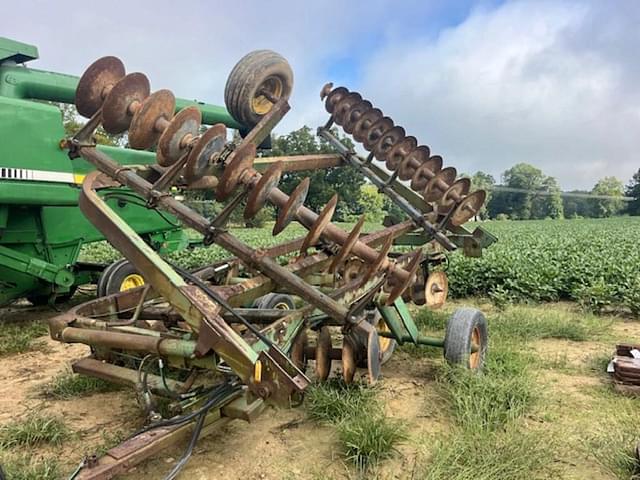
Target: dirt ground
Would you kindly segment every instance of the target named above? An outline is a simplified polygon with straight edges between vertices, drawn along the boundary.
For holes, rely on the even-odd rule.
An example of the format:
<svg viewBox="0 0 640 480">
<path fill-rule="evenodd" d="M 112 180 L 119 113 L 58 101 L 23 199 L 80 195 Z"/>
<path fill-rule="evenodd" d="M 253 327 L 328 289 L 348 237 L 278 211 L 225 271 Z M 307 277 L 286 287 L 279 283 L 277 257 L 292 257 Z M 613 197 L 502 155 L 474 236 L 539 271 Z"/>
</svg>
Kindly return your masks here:
<svg viewBox="0 0 640 480">
<path fill-rule="evenodd" d="M 252 425 L 236 420 L 214 434 L 200 440 L 191 459 L 180 478 L 199 479 L 307 479 L 354 478 L 353 470 L 345 463 L 338 450 L 334 431 L 331 427 L 319 425 L 306 417 L 303 409 L 277 410 L 269 408 Z M 62 416 L 75 435 L 55 450 L 42 450 L 41 455 L 55 454 L 66 472 L 70 472 L 81 458 L 115 436 L 130 433 L 143 424 L 131 390 L 97 394 L 68 400 L 49 400 L 42 397 L 42 389 L 53 377 L 67 369 L 72 362 L 88 354 L 88 348 L 81 345 L 64 345 L 43 336 L 41 349 L 0 358 L 0 425 L 23 415 L 30 410 L 46 411 Z M 388 415 L 406 420 L 410 439 L 400 447 L 400 454 L 380 467 L 378 479 L 414 479 L 417 466 L 429 449 L 429 442 L 439 433 L 446 433 L 451 426 L 434 383 L 437 365 L 443 360 L 438 356 L 417 357 L 398 351 L 383 370 L 384 376 L 380 386 Z M 554 420 L 547 426 L 565 435 L 581 436 L 592 420 L 588 413 L 593 412 L 592 389 L 608 383 L 605 375 L 589 371 L 584 367 L 594 355 L 612 351 L 613 343 L 597 341 L 577 342 L 550 339 L 538 341 L 532 344 L 536 354 L 549 361 L 551 367 L 540 370 L 539 381 L 545 385 L 550 403 L 539 408 L 552 410 Z M 162 478 L 181 455 L 184 445 L 179 445 L 136 467 L 120 478 L 141 480 Z M 563 478 L 615 479 L 594 461 L 577 452 L 557 460 L 563 464 Z M 0 320 L 11 322 L 35 318 L 45 319 L 57 313 L 46 309 L 18 306 L 0 310 Z M 640 323 L 618 320 L 609 325 L 612 339 L 640 340 Z"/>
</svg>

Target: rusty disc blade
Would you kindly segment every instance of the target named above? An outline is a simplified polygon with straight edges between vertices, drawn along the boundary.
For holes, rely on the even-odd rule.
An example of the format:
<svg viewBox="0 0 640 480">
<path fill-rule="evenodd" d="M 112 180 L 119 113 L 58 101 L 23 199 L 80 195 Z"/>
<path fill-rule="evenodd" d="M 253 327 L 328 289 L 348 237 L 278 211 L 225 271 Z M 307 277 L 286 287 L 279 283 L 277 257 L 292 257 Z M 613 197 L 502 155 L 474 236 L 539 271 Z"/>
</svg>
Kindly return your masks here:
<svg viewBox="0 0 640 480">
<path fill-rule="evenodd" d="M 350 93 L 349 90 L 344 87 L 337 87 L 330 92 L 327 96 L 325 102 L 325 107 L 328 113 L 332 114 L 334 111 L 338 103 Z"/>
<path fill-rule="evenodd" d="M 191 106 L 183 109 L 175 115 L 161 135 L 158 142 L 157 156 L 157 161 L 159 165 L 167 167 L 173 165 L 186 151 L 188 147 L 188 142 L 184 140 L 192 139 L 196 137 L 200 128 L 202 119 L 200 110 L 196 106 Z"/>
<path fill-rule="evenodd" d="M 292 345 L 290 356 L 293 362 L 299 370 L 300 369 L 304 374 L 307 364 L 306 349 L 308 345 L 308 338 L 307 334 L 305 330 L 304 330 L 298 334 Z"/>
<path fill-rule="evenodd" d="M 121 60 L 113 56 L 105 56 L 92 63 L 85 71 L 79 80 L 75 95 L 75 104 L 79 114 L 88 118 L 95 114 L 102 105 L 111 88 L 121 79 L 125 76 L 125 68 Z"/>
<path fill-rule="evenodd" d="M 420 145 L 410 152 L 401 162 L 398 168 L 398 178 L 403 181 L 410 180 L 414 175 L 419 167 L 429 160 L 430 154 L 430 150 L 428 146 Z"/>
<path fill-rule="evenodd" d="M 235 150 L 231 153 L 229 162 L 225 166 L 216 191 L 216 201 L 223 201 L 234 192 L 238 185 L 242 180 L 245 174 L 252 170 L 253 164 L 256 154 L 256 148 L 253 143 L 249 143 Z"/>
<path fill-rule="evenodd" d="M 185 176 L 188 182 L 190 183 L 208 174 L 211 169 L 213 158 L 215 154 L 219 154 L 223 149 L 226 143 L 227 130 L 225 124 L 216 124 L 203 133 L 192 148 L 188 158 L 185 170 Z"/>
<path fill-rule="evenodd" d="M 349 384 L 353 382 L 357 367 L 356 347 L 353 343 L 353 341 L 349 336 L 345 336 L 343 339 L 342 351 L 341 356 L 343 375 L 344 383 Z"/>
<path fill-rule="evenodd" d="M 411 179 L 410 188 L 421 193 L 426 187 L 428 182 L 436 176 L 441 170 L 442 160 L 440 156 L 435 155 L 430 157 L 419 166 L 418 167 Z"/>
<path fill-rule="evenodd" d="M 352 134 L 355 141 L 362 143 L 365 139 L 372 125 L 382 118 L 384 116 L 381 110 L 376 108 L 372 108 L 364 113 L 354 125 Z"/>
<path fill-rule="evenodd" d="M 334 122 L 338 125 L 342 126 L 346 118 L 353 106 L 359 103 L 362 99 L 361 95 L 356 92 L 352 92 L 341 99 L 335 106 L 333 113 Z"/>
<path fill-rule="evenodd" d="M 114 85 L 104 101 L 102 108 L 102 121 L 104 130 L 112 134 L 116 134 L 121 133 L 127 130 L 132 120 L 133 115 L 142 102 L 150 94 L 150 87 L 148 78 L 142 73 L 135 72 L 127 75 Z"/>
<path fill-rule="evenodd" d="M 446 273 L 441 271 L 437 271 L 429 274 L 429 275 L 425 284 L 424 289 L 425 304 L 432 309 L 437 309 L 442 307 L 446 301 L 448 293 L 448 281 Z"/>
<path fill-rule="evenodd" d="M 299 208 L 303 205 L 309 190 L 310 182 L 310 178 L 306 177 L 299 183 L 289 197 L 285 205 L 279 209 L 278 216 L 273 229 L 272 234 L 275 236 L 284 230 L 294 218 Z"/>
<path fill-rule="evenodd" d="M 266 202 L 269 194 L 273 189 L 277 187 L 281 178 L 283 166 L 283 162 L 279 161 L 270 166 L 267 170 L 260 178 L 256 185 L 249 194 L 244 212 L 244 218 L 247 219 L 253 218 L 260 210 Z"/>
<path fill-rule="evenodd" d="M 154 92 L 143 100 L 141 107 L 134 113 L 129 129 L 128 139 L 131 147 L 140 150 L 145 150 L 155 145 L 164 129 L 159 126 L 159 122 L 163 119 L 167 122 L 172 118 L 175 110 L 175 97 L 171 91 L 164 89 Z"/>
<path fill-rule="evenodd" d="M 423 257 L 421 250 L 416 250 L 413 254 L 413 256 L 406 270 L 407 273 L 406 280 L 394 279 L 394 286 L 391 291 L 385 305 L 392 305 L 395 301 L 408 287 L 414 283 L 416 274 Z"/>
<path fill-rule="evenodd" d="M 417 148 L 417 139 L 412 136 L 407 136 L 390 148 L 386 155 L 386 162 L 385 164 L 388 169 L 392 171 L 396 171 L 405 159 L 413 150 Z"/>
<path fill-rule="evenodd" d="M 428 202 L 435 202 L 440 200 L 448 189 L 454 183 L 457 172 L 454 167 L 446 167 L 436 174 L 432 179 L 427 182 L 423 192 L 423 198 Z"/>
<path fill-rule="evenodd" d="M 394 238 L 392 234 L 388 234 L 382 247 L 378 254 L 378 256 L 374 262 L 368 266 L 368 268 L 363 278 L 362 284 L 363 284 L 370 280 L 377 273 L 378 273 L 383 264 L 386 259 L 387 261 L 387 256 L 393 245 Z"/>
<path fill-rule="evenodd" d="M 439 207 L 438 209 L 439 213 L 444 213 L 448 212 L 460 201 L 467 195 L 470 189 L 471 183 L 470 179 L 466 178 L 462 178 L 455 181 L 445 192 L 439 201 Z"/>
<path fill-rule="evenodd" d="M 342 247 L 338 253 L 334 258 L 329 268 L 329 273 L 334 273 L 341 264 L 346 260 L 354 246 L 358 240 L 365 221 L 366 216 L 362 215 L 359 220 L 350 233 Z"/>
<path fill-rule="evenodd" d="M 416 305 L 421 306 L 426 304 L 426 299 L 425 292 L 426 284 L 424 279 L 420 278 L 408 289 L 403 294 L 403 299 L 405 299 L 405 294 L 409 292 L 409 300 Z"/>
<path fill-rule="evenodd" d="M 375 145 L 373 152 L 376 159 L 380 161 L 386 161 L 387 155 L 393 147 L 402 141 L 406 135 L 405 129 L 400 126 L 394 126 L 391 130 L 387 131 Z"/>
<path fill-rule="evenodd" d="M 316 343 L 315 356 L 315 372 L 318 380 L 323 381 L 327 379 L 331 370 L 331 354 L 332 346 L 331 335 L 328 326 L 322 326 L 318 332 Z"/>
<path fill-rule="evenodd" d="M 367 100 L 363 100 L 352 106 L 352 107 L 347 113 L 344 118 L 342 127 L 345 132 L 349 134 L 352 134 L 356 124 L 364 114 L 373 108 L 372 104 Z"/>
<path fill-rule="evenodd" d="M 382 117 L 376 122 L 371 126 L 364 139 L 362 143 L 365 149 L 369 151 L 372 151 L 376 145 L 382 138 L 386 133 L 394 127 L 394 124 L 392 119 L 388 117 Z"/>
<path fill-rule="evenodd" d="M 326 226 L 330 223 L 338 202 L 338 195 L 335 193 L 322 210 L 313 224 L 303 242 L 301 248 L 301 254 L 304 255 L 308 248 L 317 244 Z"/>
<path fill-rule="evenodd" d="M 477 214 L 480 210 L 486 199 L 486 192 L 483 190 L 477 190 L 466 197 L 462 200 L 451 216 L 450 219 L 451 224 L 455 226 L 459 226 L 465 223 Z"/>
<path fill-rule="evenodd" d="M 381 360 L 382 357 L 380 349 L 380 341 L 379 336 L 375 328 L 373 328 L 368 332 L 367 347 L 367 365 L 369 380 L 371 384 L 375 383 L 380 377 L 382 363 Z"/>
</svg>

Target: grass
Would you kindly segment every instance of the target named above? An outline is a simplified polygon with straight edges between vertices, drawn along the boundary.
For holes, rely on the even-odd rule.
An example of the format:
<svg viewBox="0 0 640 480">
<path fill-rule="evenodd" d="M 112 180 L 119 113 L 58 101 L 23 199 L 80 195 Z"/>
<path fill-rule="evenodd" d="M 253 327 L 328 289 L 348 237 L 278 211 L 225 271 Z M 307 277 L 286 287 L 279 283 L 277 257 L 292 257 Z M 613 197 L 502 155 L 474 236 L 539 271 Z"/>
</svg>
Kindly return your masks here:
<svg viewBox="0 0 640 480">
<path fill-rule="evenodd" d="M 47 328 L 45 323 L 37 321 L 29 321 L 31 322 L 9 323 L 4 323 L 0 324 L 0 356 L 25 352 L 42 346 L 42 342 L 36 341 L 37 338 L 47 334 Z"/>
<path fill-rule="evenodd" d="M 373 415 L 361 414 L 338 425 L 338 437 L 346 458 L 355 466 L 358 471 L 365 472 L 375 466 L 381 461 L 392 457 L 397 451 L 397 445 L 407 439 L 406 430 L 404 424 L 381 415 Z"/>
<path fill-rule="evenodd" d="M 305 405 L 308 415 L 314 420 L 335 426 L 340 448 L 345 457 L 356 469 L 359 474 L 367 474 L 378 465 L 380 461 L 390 458 L 397 452 L 397 445 L 407 439 L 405 425 L 384 415 L 384 407 L 377 397 L 377 389 L 361 383 L 345 384 L 341 379 L 335 378 L 325 382 L 311 386 L 305 398 Z"/>
<path fill-rule="evenodd" d="M 538 478 L 553 478 L 554 468 L 550 463 L 553 453 L 553 449 L 548 437 L 538 432 L 523 429 L 515 424 L 505 429 L 491 432 L 470 433 L 465 431 L 464 434 L 456 433 L 443 439 L 436 439 L 428 460 L 423 466 L 420 478 L 427 480 L 530 480 Z"/>
<path fill-rule="evenodd" d="M 439 387 L 444 391 L 454 422 L 468 431 L 479 432 L 496 430 L 519 418 L 529 410 L 538 397 L 534 379 L 529 370 L 529 361 L 526 356 L 510 347 L 498 349 L 494 349 L 488 357 L 485 369 L 481 374 L 458 367 L 443 366 L 443 373 L 439 379 Z"/>
<path fill-rule="evenodd" d="M 24 446 L 30 447 L 44 444 L 59 445 L 71 434 L 61 418 L 40 413 L 34 412 L 22 419 L 15 420 L 7 424 L 0 428 L 0 448 L 14 448 Z"/>
<path fill-rule="evenodd" d="M 43 395 L 48 398 L 65 400 L 94 394 L 115 391 L 120 389 L 119 385 L 114 384 L 98 378 L 82 375 L 78 375 L 68 371 L 58 375 L 49 383 L 43 387 Z"/>
<path fill-rule="evenodd" d="M 305 396 L 305 406 L 308 415 L 314 420 L 330 424 L 337 424 L 347 419 L 355 417 L 361 414 L 369 414 L 382 409 L 376 397 L 376 389 L 361 383 L 345 384 L 340 378 L 333 378 L 326 382 L 315 384 L 309 389 Z"/>
<path fill-rule="evenodd" d="M 590 340 L 598 336 L 605 327 L 603 319 L 591 314 L 583 313 L 579 315 L 567 310 L 549 308 L 545 306 L 534 307 L 516 306 L 511 306 L 491 317 L 491 330 L 492 338 L 504 338 L 527 341 L 541 339 L 561 339 L 580 342 Z"/>
<path fill-rule="evenodd" d="M 592 456 L 604 469 L 618 478 L 635 480 L 640 479 L 640 469 L 634 451 L 635 447 L 640 441 L 640 431 L 638 427 L 638 411 L 640 407 L 640 401 L 636 398 L 630 398 L 624 397 L 610 389 L 600 389 L 599 393 L 603 398 L 600 406 L 601 416 L 606 418 L 605 422 L 598 422 L 597 429 L 587 436 L 586 446 L 588 455 Z"/>
<path fill-rule="evenodd" d="M 28 454 L 22 455 L 0 455 L 0 461 L 5 475 L 8 480 L 59 480 L 61 477 L 58 461 L 54 458 L 36 458 L 32 455 Z"/>
</svg>

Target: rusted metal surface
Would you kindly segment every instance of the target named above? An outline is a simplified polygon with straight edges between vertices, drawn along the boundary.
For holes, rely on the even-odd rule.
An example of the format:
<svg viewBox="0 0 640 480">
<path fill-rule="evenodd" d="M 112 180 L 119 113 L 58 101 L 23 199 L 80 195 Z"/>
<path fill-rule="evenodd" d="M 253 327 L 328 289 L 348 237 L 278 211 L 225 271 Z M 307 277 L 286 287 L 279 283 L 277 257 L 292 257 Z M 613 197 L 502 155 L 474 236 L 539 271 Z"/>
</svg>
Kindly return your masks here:
<svg viewBox="0 0 640 480">
<path fill-rule="evenodd" d="M 104 129 L 109 133 L 116 134 L 121 133 L 128 129 L 134 114 L 140 107 L 142 102 L 150 93 L 150 86 L 148 78 L 144 74 L 135 72 L 127 75 L 120 80 L 112 87 L 104 101 L 102 108 L 102 124 Z"/>
<path fill-rule="evenodd" d="M 75 96 L 75 104 L 79 114 L 88 118 L 94 115 L 102 106 L 104 100 L 112 88 L 119 80 L 125 76 L 125 68 L 121 60 L 112 56 L 106 56 L 95 61 L 83 74 L 78 83 Z"/>
<path fill-rule="evenodd" d="M 421 338 L 403 299 L 435 307 L 446 299 L 446 282 L 430 268 L 439 264 L 438 251 L 457 247 L 447 235 L 453 231 L 460 237 L 472 237 L 460 224 L 473 216 L 482 205 L 484 192 L 472 193 L 469 180 L 456 180 L 453 167 L 442 168 L 442 160 L 356 92 L 328 84 L 320 92 L 331 118 L 317 133 L 337 150 L 335 154 L 260 158 L 257 149 L 289 110 L 288 96 L 263 88 L 254 94 L 269 104 L 253 128 L 228 142 L 225 125 L 217 124 L 200 134 L 201 113 L 191 106 L 174 115 L 175 99 L 168 89 L 149 94 L 149 82 L 143 74 L 125 75 L 106 60 L 91 67 L 85 77 L 87 111 L 94 111 L 91 121 L 72 139 L 63 143 L 72 158 L 82 157 L 98 169 L 85 177 L 79 203 L 81 210 L 145 279 L 146 286 L 88 302 L 50 320 L 51 336 L 59 341 L 91 344 L 97 357 L 77 361 L 74 370 L 125 383 L 134 383 L 147 413 L 152 413 L 150 395 L 164 395 L 191 407 L 205 400 L 201 388 L 192 388 L 198 369 L 214 370 L 224 378 L 223 385 L 244 389 L 244 395 L 233 402 L 221 401 L 207 418 L 207 430 L 226 420 L 219 415 L 251 421 L 269 403 L 282 406 L 297 402 L 311 381 L 305 374 L 307 359 L 314 358 L 318 380 L 328 379 L 334 359 L 342 362 L 344 380 L 353 381 L 357 367 L 366 366 L 370 383 L 379 379 L 383 355 L 380 334 L 402 341 L 441 346 L 442 340 Z M 339 200 L 336 195 L 317 213 L 304 205 L 311 181 L 306 177 L 288 196 L 277 187 L 284 172 L 352 165 L 406 213 L 411 219 L 363 236 L 364 215 L 349 233 L 330 222 Z M 170 213 L 203 236 L 204 245 L 217 244 L 234 256 L 190 272 L 163 260 L 95 193 L 99 185 L 125 186 L 147 201 L 147 207 Z M 82 478 L 109 478 L 186 435 L 192 427 L 165 427 L 132 438 L 83 471 Z M 245 202 L 244 218 L 253 218 L 268 201 L 279 210 L 273 232 L 274 236 L 296 220 L 309 231 L 304 238 L 266 249 L 249 246 L 225 228 L 232 212 Z M 101 121 L 107 132 L 118 133 L 128 128 L 131 147 L 143 149 L 157 145 L 157 165 L 146 170 L 122 166 L 89 143 L 91 134 Z M 217 201 L 229 200 L 216 218 L 207 219 L 171 195 L 172 186 L 213 189 Z M 329 130 L 334 122 L 372 152 L 366 160 L 358 156 Z M 190 374 L 184 385 L 165 381 L 163 361 Z M 411 232 L 415 249 L 410 253 L 389 254 L 395 240 Z M 234 82 L 245 72 L 256 85 L 271 85 L 260 70 L 235 67 Z M 120 355 L 135 362 L 138 371 L 108 363 Z M 147 362 L 157 361 L 160 377 L 149 375 Z M 342 346 L 332 344 L 332 331 L 342 330 Z M 299 251 L 302 255 L 284 260 L 277 257 Z M 295 295 L 295 301 L 281 301 L 279 294 Z M 384 161 L 391 174 L 372 163 Z M 411 180 L 410 188 L 397 180 Z M 376 311 L 379 321 L 368 321 Z M 247 308 L 274 305 L 279 308 Z"/>
</svg>

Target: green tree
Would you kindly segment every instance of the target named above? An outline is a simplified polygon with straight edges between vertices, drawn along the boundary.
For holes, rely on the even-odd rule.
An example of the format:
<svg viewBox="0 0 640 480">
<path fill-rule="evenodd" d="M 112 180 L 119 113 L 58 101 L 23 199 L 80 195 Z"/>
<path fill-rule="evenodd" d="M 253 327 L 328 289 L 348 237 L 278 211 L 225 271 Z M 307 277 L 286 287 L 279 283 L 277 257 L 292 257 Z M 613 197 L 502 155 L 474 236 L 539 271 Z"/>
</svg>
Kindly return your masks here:
<svg viewBox="0 0 640 480">
<path fill-rule="evenodd" d="M 592 201 L 588 198 L 577 196 L 565 195 L 567 196 L 563 196 L 563 202 L 564 214 L 566 218 L 570 218 L 589 217 L 593 216 L 592 212 L 593 208 Z M 580 190 L 573 190 L 569 192 L 569 194 L 590 195 L 590 191 Z"/>
<path fill-rule="evenodd" d="M 564 210 L 561 193 L 558 183 L 554 177 L 548 176 L 542 181 L 541 190 L 547 194 L 534 197 L 532 205 L 532 218 L 542 219 L 543 218 L 564 218 Z"/>
<path fill-rule="evenodd" d="M 86 123 L 81 121 L 76 109 L 74 105 L 61 103 L 58 105 L 62 114 L 63 124 L 66 136 L 72 136 Z M 125 146 L 126 142 L 126 137 L 124 134 L 114 135 L 108 134 L 101 126 L 94 133 L 94 138 L 98 144 L 114 146 Z"/>
<path fill-rule="evenodd" d="M 640 168 L 633 176 L 628 185 L 626 186 L 625 193 L 626 196 L 635 198 L 629 204 L 628 202 L 626 211 L 631 215 L 640 215 Z"/>
<path fill-rule="evenodd" d="M 360 188 L 365 182 L 363 176 L 352 167 L 342 167 L 320 168 L 309 171 L 284 173 L 280 185 L 283 191 L 289 193 L 306 177 L 310 177 L 310 186 L 305 205 L 318 212 L 322 209 L 333 195 L 337 193 L 340 200 L 334 216 L 334 220 L 343 220 L 356 211 L 360 194 Z M 309 127 L 305 126 L 286 135 L 279 136 L 272 138 L 272 149 L 269 156 L 281 156 L 305 154 L 334 153 L 333 148 L 325 141 L 315 136 Z M 347 145 L 353 147 L 352 141 L 342 136 L 341 140 Z"/>
<path fill-rule="evenodd" d="M 593 212 L 595 217 L 609 217 L 620 213 L 624 207 L 624 201 L 621 199 L 617 199 L 614 197 L 622 197 L 624 193 L 623 185 L 621 181 L 612 176 L 602 178 L 598 181 L 592 190 L 592 194 L 597 195 L 603 195 L 613 197 L 609 199 L 593 199 L 594 205 Z"/>
<path fill-rule="evenodd" d="M 518 219 L 528 219 L 532 218 L 533 203 L 534 194 L 530 191 L 540 190 L 545 179 L 541 170 L 526 163 L 519 163 L 507 170 L 502 175 L 502 184 L 509 188 L 528 190 L 528 192 L 507 192 L 505 200 L 506 212 L 511 218 Z"/>
<path fill-rule="evenodd" d="M 365 184 L 360 186 L 360 196 L 358 202 L 358 214 L 366 214 L 366 221 L 381 223 L 385 215 L 385 195 L 379 192 L 376 186 L 372 184 Z"/>
<path fill-rule="evenodd" d="M 490 203 L 493 195 L 493 188 L 495 184 L 495 180 L 493 176 L 487 173 L 480 171 L 478 171 L 470 177 L 472 182 L 471 191 L 484 190 L 487 196 L 483 205 L 478 213 L 478 217 L 483 220 L 489 218 L 488 207 Z"/>
</svg>

